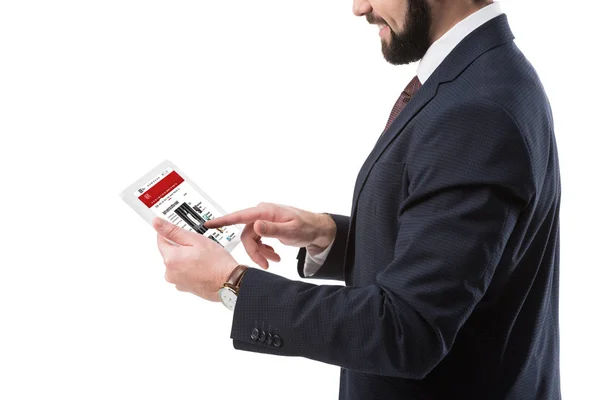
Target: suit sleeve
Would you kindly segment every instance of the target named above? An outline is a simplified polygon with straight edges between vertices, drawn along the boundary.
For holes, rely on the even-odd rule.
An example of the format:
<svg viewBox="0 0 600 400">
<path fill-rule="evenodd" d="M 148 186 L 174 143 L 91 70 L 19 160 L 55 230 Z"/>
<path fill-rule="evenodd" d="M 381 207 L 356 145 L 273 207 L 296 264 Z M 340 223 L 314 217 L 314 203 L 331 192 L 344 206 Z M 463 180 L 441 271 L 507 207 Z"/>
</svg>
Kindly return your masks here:
<svg viewBox="0 0 600 400">
<path fill-rule="evenodd" d="M 407 163 L 409 182 L 408 196 L 400 206 L 399 225 L 392 262 L 381 268 L 374 283 L 365 287 L 320 286 L 290 280 L 257 269 L 249 270 L 244 278 L 234 314 L 231 336 L 237 349 L 288 356 L 301 356 L 365 373 L 421 380 L 446 356 L 462 326 L 485 293 L 520 213 L 533 197 L 533 177 L 528 148 L 513 119 L 500 107 L 481 100 L 440 112 L 433 121 L 428 121 L 413 143 Z M 277 347 L 269 340 L 253 339 L 253 329 L 282 338 Z M 353 266 L 358 269 L 375 267 L 366 264 Z"/>
<path fill-rule="evenodd" d="M 317 272 L 308 278 L 315 279 L 337 280 L 344 281 L 344 276 L 343 265 L 348 236 L 349 222 L 349 217 L 340 215 L 329 214 L 333 219 L 336 225 L 336 236 L 330 251 L 323 265 L 317 271 Z M 304 268 L 306 257 L 306 248 L 301 248 L 297 257 L 298 263 L 297 267 L 299 276 L 305 279 Z"/>
</svg>

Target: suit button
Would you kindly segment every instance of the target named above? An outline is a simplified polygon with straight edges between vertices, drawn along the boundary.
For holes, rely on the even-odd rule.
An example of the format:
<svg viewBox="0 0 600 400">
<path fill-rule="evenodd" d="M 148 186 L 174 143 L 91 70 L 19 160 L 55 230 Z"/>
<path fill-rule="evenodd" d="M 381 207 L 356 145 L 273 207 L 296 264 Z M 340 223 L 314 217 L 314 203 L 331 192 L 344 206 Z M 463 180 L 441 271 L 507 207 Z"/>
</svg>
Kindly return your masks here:
<svg viewBox="0 0 600 400">
<path fill-rule="evenodd" d="M 280 337 L 281 336 L 275 335 L 273 337 L 273 345 L 276 347 L 281 347 L 282 345 L 282 341 Z"/>
<path fill-rule="evenodd" d="M 273 341 L 273 335 L 270 333 L 268 333 L 265 342 L 269 345 L 271 345 Z"/>
<path fill-rule="evenodd" d="M 259 342 L 264 342 L 266 338 L 266 333 L 264 330 L 260 332 L 260 335 L 258 339 Z"/>
<path fill-rule="evenodd" d="M 251 339 L 253 340 L 257 340 L 259 336 L 259 332 L 257 328 L 254 328 L 251 335 Z"/>
</svg>

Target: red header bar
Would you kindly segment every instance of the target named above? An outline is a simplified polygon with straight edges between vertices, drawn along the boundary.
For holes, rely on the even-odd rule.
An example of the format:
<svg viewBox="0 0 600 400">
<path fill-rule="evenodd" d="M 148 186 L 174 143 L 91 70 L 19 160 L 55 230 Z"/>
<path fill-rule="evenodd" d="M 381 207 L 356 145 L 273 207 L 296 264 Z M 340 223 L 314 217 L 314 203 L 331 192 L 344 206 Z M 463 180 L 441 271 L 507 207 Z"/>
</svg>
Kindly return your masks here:
<svg viewBox="0 0 600 400">
<path fill-rule="evenodd" d="M 183 182 L 183 179 L 177 172 L 173 171 L 153 186 L 147 191 L 138 198 L 150 209 L 153 205 Z"/>
</svg>

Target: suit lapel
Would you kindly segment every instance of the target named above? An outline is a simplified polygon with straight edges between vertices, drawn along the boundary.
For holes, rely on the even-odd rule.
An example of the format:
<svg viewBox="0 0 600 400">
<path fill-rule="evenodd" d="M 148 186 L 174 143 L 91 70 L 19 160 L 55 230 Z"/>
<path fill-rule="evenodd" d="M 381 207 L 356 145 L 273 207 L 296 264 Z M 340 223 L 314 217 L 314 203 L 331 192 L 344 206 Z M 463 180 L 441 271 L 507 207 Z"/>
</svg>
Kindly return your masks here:
<svg viewBox="0 0 600 400">
<path fill-rule="evenodd" d="M 410 100 L 402 111 L 379 140 L 367 158 L 358 175 L 354 191 L 352 207 L 352 215 L 354 215 L 358 199 L 371 170 L 376 162 L 381 156 L 390 143 L 398 136 L 412 119 L 435 95 L 438 86 L 437 82 L 429 79 L 421 88 Z"/>
</svg>

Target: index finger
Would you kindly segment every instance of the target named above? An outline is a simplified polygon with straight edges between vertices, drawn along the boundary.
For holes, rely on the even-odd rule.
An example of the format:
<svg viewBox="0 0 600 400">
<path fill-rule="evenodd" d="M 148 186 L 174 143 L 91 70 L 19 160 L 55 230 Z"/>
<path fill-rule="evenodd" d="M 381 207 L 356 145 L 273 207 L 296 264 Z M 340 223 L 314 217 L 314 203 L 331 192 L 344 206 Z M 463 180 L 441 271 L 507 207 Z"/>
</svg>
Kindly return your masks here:
<svg viewBox="0 0 600 400">
<path fill-rule="evenodd" d="M 264 219 L 268 219 L 267 211 L 254 207 L 246 209 L 242 210 L 209 220 L 204 225 L 207 229 L 216 228 L 238 224 L 248 224 L 253 223 L 258 220 Z"/>
</svg>

